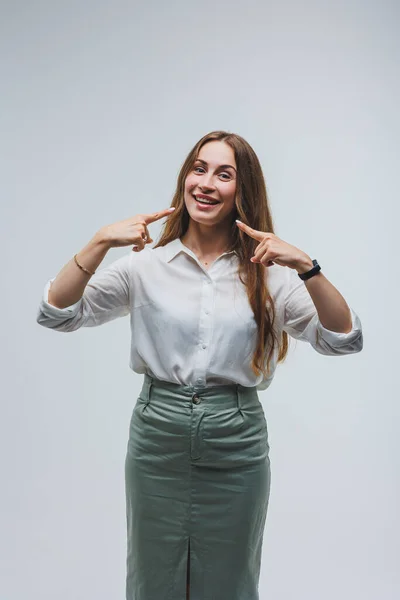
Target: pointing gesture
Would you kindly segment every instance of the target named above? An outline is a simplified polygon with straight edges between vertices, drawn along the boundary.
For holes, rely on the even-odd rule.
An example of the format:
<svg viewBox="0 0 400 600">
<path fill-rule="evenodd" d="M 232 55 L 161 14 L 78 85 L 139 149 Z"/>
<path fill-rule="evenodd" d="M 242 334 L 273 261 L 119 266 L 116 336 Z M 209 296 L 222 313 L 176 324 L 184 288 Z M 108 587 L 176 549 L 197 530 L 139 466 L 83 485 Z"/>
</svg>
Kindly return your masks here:
<svg viewBox="0 0 400 600">
<path fill-rule="evenodd" d="M 154 242 L 148 230 L 148 225 L 162 218 L 170 215 L 176 209 L 173 207 L 167 209 L 150 214 L 140 214 L 130 218 L 115 223 L 102 228 L 104 238 L 110 247 L 116 247 L 127 246 L 133 244 L 132 250 L 138 252 L 144 249 L 146 243 Z"/>
<path fill-rule="evenodd" d="M 260 263 L 267 267 L 271 266 L 275 263 L 279 265 L 284 266 L 305 272 L 313 266 L 311 258 L 305 253 L 296 247 L 282 240 L 273 233 L 258 231 L 237 220 L 236 222 L 239 228 L 250 237 L 258 241 L 259 243 L 255 251 L 254 255 L 250 260 L 255 263 Z"/>
</svg>

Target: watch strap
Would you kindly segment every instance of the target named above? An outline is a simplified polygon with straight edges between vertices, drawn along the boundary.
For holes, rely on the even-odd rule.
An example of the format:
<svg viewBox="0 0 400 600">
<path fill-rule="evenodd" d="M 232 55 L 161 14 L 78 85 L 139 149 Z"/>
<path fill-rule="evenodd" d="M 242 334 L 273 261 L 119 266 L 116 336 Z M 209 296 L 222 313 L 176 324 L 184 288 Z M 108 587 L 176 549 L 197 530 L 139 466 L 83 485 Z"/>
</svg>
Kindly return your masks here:
<svg viewBox="0 0 400 600">
<path fill-rule="evenodd" d="M 304 273 L 298 273 L 298 276 L 304 281 L 309 279 L 321 271 L 321 267 L 318 263 L 316 259 L 312 260 L 313 264 L 314 265 L 312 269 Z"/>
</svg>

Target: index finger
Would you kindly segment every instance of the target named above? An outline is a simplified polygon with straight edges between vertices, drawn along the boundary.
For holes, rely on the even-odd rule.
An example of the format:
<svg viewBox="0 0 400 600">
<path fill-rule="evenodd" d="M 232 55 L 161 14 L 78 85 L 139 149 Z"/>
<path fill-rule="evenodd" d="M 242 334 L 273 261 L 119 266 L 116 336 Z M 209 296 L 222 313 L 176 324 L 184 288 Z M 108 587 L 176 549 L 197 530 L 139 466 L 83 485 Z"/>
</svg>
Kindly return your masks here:
<svg viewBox="0 0 400 600">
<path fill-rule="evenodd" d="M 150 224 L 166 216 L 169 216 L 175 209 L 175 207 L 170 207 L 170 208 L 148 215 L 143 215 L 143 220 L 144 220 L 146 224 Z"/>
<path fill-rule="evenodd" d="M 265 238 L 265 233 L 256 230 L 238 220 L 235 221 L 238 225 L 240 229 L 241 229 L 251 237 L 257 240 L 257 241 L 261 241 Z"/>
</svg>

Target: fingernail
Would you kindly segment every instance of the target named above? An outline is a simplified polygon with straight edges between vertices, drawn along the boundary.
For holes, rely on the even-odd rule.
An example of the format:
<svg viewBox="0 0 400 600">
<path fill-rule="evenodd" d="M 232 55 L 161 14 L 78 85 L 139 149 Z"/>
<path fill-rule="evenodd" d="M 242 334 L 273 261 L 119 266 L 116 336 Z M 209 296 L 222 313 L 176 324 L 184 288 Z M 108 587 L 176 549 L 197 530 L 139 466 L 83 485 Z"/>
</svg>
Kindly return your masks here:
<svg viewBox="0 0 400 600">
<path fill-rule="evenodd" d="M 236 220 L 236 224 L 237 223 L 243 224 L 240 220 Z"/>
<path fill-rule="evenodd" d="M 170 211 L 173 211 L 177 208 L 176 207 L 172 207 L 166 210 Z"/>
</svg>

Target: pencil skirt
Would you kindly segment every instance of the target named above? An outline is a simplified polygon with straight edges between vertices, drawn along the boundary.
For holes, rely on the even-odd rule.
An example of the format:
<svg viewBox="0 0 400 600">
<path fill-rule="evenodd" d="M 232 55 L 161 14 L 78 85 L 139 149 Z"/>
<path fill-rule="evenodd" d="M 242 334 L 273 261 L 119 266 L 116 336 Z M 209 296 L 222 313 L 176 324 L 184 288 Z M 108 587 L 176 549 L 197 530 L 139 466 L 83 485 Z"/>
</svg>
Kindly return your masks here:
<svg viewBox="0 0 400 600">
<path fill-rule="evenodd" d="M 265 521 L 269 497 L 271 476 L 267 424 L 257 389 L 234 384 L 199 388 L 162 381 L 146 375 L 131 417 L 125 467 L 127 531 L 127 561 L 126 600 L 186 600 L 187 584 L 190 589 L 190 600 L 259 600 L 258 588 Z"/>
</svg>

